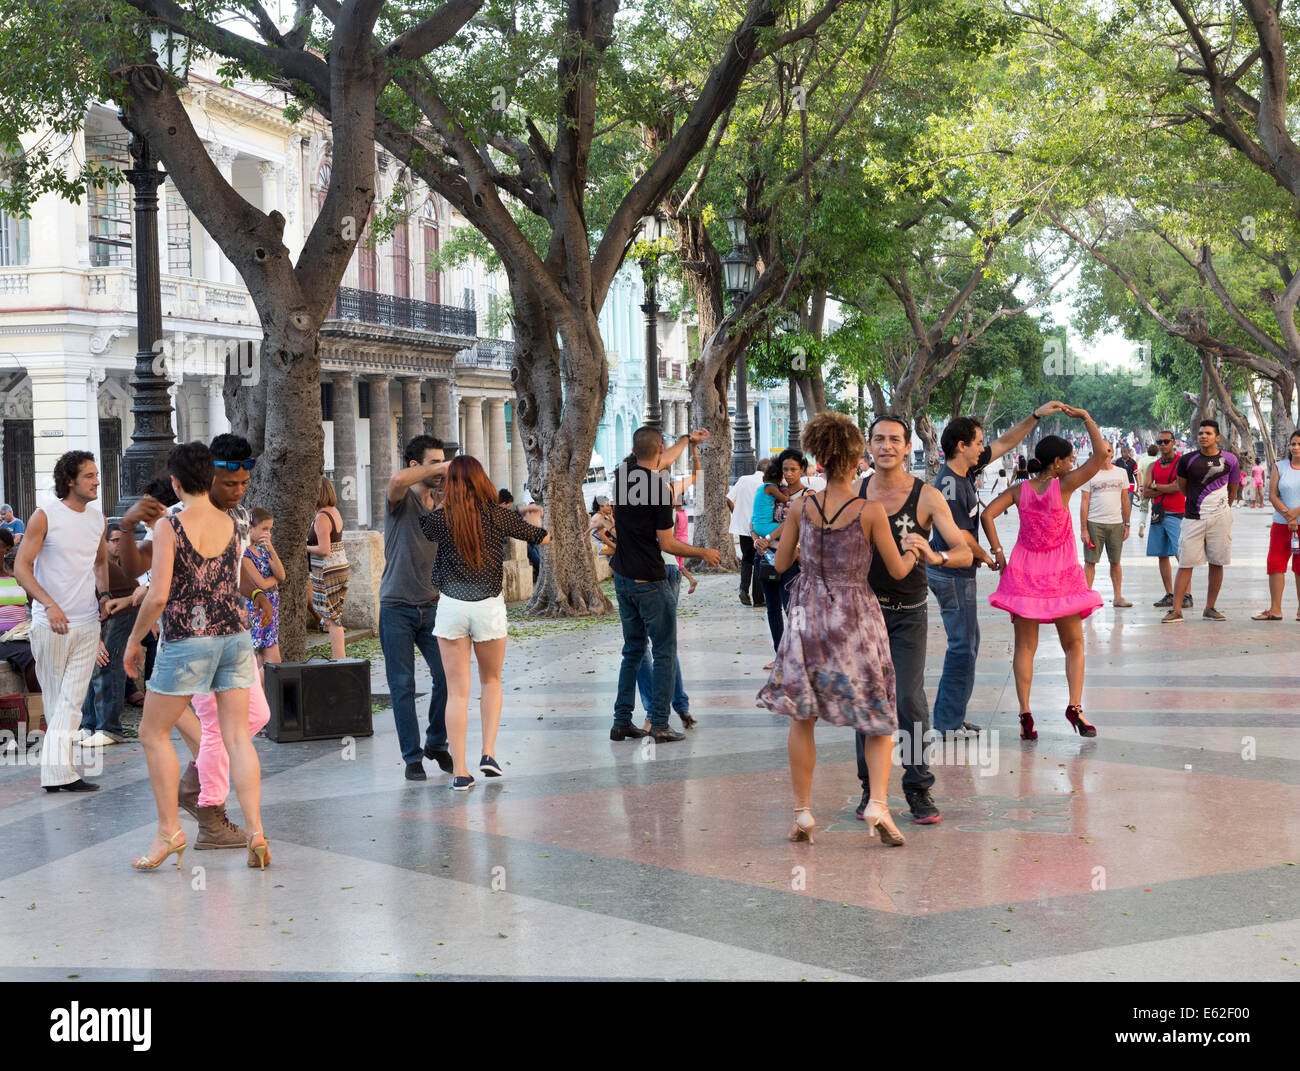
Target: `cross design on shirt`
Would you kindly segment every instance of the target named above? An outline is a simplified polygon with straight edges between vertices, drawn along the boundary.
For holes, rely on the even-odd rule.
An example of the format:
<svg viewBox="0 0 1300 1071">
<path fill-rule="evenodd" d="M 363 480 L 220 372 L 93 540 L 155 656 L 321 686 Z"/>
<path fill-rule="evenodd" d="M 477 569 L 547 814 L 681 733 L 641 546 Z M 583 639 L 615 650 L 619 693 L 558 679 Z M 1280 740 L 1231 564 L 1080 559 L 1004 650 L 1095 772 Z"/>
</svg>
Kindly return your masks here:
<svg viewBox="0 0 1300 1071">
<path fill-rule="evenodd" d="M 912 530 L 916 526 L 911 517 L 905 515 L 896 519 L 894 523 L 899 530 L 899 539 L 906 537 Z"/>
</svg>

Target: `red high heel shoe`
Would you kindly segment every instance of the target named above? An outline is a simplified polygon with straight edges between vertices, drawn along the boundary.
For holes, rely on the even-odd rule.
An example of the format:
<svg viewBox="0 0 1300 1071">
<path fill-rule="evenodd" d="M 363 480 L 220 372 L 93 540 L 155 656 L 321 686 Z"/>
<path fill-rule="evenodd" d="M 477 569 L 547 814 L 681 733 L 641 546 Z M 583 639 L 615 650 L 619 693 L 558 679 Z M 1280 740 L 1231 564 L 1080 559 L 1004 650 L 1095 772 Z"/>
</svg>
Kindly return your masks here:
<svg viewBox="0 0 1300 1071">
<path fill-rule="evenodd" d="M 1095 727 L 1083 719 L 1081 705 L 1071 705 L 1066 708 L 1065 715 L 1076 732 L 1084 738 L 1094 738 L 1097 734 Z"/>
<path fill-rule="evenodd" d="M 1027 712 L 1019 714 L 1019 718 L 1021 725 L 1021 740 L 1036 740 L 1038 735 L 1034 727 L 1034 721 L 1032 713 Z"/>
</svg>

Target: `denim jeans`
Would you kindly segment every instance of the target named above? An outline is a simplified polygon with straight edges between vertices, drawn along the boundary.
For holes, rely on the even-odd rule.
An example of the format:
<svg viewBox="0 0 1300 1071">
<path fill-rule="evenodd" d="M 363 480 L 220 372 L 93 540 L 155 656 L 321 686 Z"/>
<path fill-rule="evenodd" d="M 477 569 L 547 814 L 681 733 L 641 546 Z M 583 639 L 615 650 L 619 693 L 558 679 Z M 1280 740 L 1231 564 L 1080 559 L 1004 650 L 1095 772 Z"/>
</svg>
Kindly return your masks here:
<svg viewBox="0 0 1300 1071">
<path fill-rule="evenodd" d="M 637 676 L 637 686 L 644 709 L 648 712 L 651 708 L 653 700 L 653 662 L 649 650 L 647 650 L 638 669 Z M 689 711 L 689 697 L 685 691 L 679 657 L 674 655 L 675 685 L 673 690 L 672 709 L 680 714 Z M 669 582 L 673 585 L 674 597 L 674 607 L 678 605 L 680 592 L 680 571 L 676 566 L 665 566 Z"/>
<path fill-rule="evenodd" d="M 399 741 L 404 761 L 409 764 L 421 761 L 423 757 L 415 699 L 415 648 L 419 649 L 430 669 L 432 680 L 425 745 L 432 750 L 447 750 L 446 715 L 447 688 L 437 640 L 433 635 L 437 606 L 436 602 L 425 606 L 381 605 L 379 634 Z"/>
<path fill-rule="evenodd" d="M 676 671 L 676 609 L 675 586 L 670 580 L 642 582 L 614 573 L 613 577 L 623 631 L 624 641 L 614 712 L 614 725 L 627 726 L 631 724 L 638 670 L 646 656 L 648 641 L 653 661 L 653 684 L 648 712 L 653 730 L 668 728 L 669 698 L 673 692 Z"/>
<path fill-rule="evenodd" d="M 931 725 L 928 703 L 924 688 L 924 676 L 928 622 L 927 608 L 922 606 L 912 610 L 891 610 L 882 608 L 895 672 L 898 721 L 904 760 L 902 787 L 905 793 L 930 789 L 936 778 L 922 757 Z M 865 759 L 863 735 L 855 732 L 858 775 L 865 792 L 868 787 L 868 770 Z"/>
<path fill-rule="evenodd" d="M 796 563 L 776 580 L 764 581 L 762 585 L 769 628 L 772 638 L 774 650 L 779 649 L 784 629 L 784 616 L 789 600 L 789 588 L 800 572 L 800 566 Z"/>
<path fill-rule="evenodd" d="M 932 568 L 928 576 L 929 587 L 937 599 L 948 640 L 948 644 L 934 710 L 934 726 L 939 731 L 959 729 L 965 720 L 968 703 L 973 690 L 976 664 L 980 641 L 976 578 L 947 576 Z"/>
<path fill-rule="evenodd" d="M 764 605 L 764 597 L 763 588 L 759 580 L 755 561 L 756 553 L 752 537 L 741 535 L 739 539 L 741 550 L 740 584 L 739 591 L 742 596 L 748 591 L 751 595 L 751 601 L 754 606 Z"/>
<path fill-rule="evenodd" d="M 101 639 L 109 653 L 108 666 L 96 666 L 82 706 L 81 728 L 93 731 L 101 730 L 116 735 L 122 735 L 121 718 L 125 700 L 126 675 L 123 658 L 128 639 L 136 619 L 137 611 L 132 610 L 107 619 L 101 626 Z"/>
</svg>

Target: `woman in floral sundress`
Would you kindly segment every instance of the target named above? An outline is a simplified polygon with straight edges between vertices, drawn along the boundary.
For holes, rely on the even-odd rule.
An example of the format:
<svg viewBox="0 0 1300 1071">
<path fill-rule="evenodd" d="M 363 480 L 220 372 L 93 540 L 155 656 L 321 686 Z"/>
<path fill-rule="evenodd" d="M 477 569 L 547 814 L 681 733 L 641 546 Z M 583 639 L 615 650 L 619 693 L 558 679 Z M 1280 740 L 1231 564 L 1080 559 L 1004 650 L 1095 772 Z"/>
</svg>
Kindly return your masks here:
<svg viewBox="0 0 1300 1071">
<path fill-rule="evenodd" d="M 882 505 L 857 498 L 850 483 L 865 445 L 861 431 L 848 416 L 832 412 L 819 415 L 806 426 L 802 442 L 826 468 L 827 488 L 793 503 L 782 527 L 776 563 L 777 572 L 788 570 L 799 552 L 802 568 L 790 591 L 787 622 L 770 679 L 757 696 L 758 705 L 792 718 L 788 742 L 796 816 L 790 839 L 811 841 L 815 823 L 809 808 L 815 757 L 814 727 L 818 719 L 863 733 L 871 787 L 878 792 L 864 814 L 870 832 L 879 832 L 883 842 L 894 846 L 905 843 L 889 816 L 886 803 L 894 732 L 897 726 L 894 672 L 883 615 L 867 580 L 874 546 L 891 575 L 901 579 L 920 561 L 939 563 L 941 558 L 918 533 L 907 535 L 900 555 Z"/>
</svg>

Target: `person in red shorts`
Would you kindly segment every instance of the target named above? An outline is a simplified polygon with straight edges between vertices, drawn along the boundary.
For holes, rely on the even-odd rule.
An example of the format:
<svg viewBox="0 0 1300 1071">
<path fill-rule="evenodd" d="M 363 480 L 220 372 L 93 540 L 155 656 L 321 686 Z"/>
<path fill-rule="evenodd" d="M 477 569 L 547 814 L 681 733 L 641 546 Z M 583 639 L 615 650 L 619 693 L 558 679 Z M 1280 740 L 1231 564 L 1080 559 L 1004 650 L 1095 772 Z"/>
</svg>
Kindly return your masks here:
<svg viewBox="0 0 1300 1071">
<path fill-rule="evenodd" d="M 1257 621 L 1282 621 L 1282 602 L 1288 565 L 1296 575 L 1297 597 L 1300 605 L 1300 558 L 1296 546 L 1298 527 L 1300 520 L 1300 429 L 1291 434 L 1288 445 L 1289 459 L 1279 461 L 1270 475 L 1269 496 L 1275 510 L 1271 527 L 1267 564 L 1271 603 L 1269 609 L 1252 617 Z M 1296 618 L 1300 621 L 1300 609 Z"/>
</svg>

